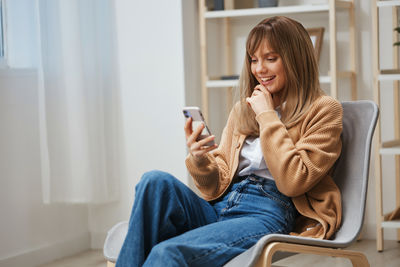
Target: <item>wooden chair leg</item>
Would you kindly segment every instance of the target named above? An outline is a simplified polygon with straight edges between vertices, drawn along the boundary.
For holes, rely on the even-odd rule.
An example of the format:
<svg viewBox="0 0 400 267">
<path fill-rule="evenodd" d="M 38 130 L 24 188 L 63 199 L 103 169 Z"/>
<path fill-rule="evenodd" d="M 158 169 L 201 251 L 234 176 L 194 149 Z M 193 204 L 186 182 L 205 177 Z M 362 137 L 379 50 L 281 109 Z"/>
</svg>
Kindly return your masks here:
<svg viewBox="0 0 400 267">
<path fill-rule="evenodd" d="M 294 244 L 277 242 L 273 242 L 266 246 L 263 251 L 260 257 L 255 266 L 258 267 L 270 267 L 272 263 L 272 257 L 276 251 L 281 251 L 299 253 L 312 254 L 325 256 L 329 256 L 340 257 L 349 259 L 352 263 L 354 267 L 370 267 L 369 263 L 366 257 L 363 253 L 359 252 L 339 249 L 328 248 L 305 245 Z"/>
<path fill-rule="evenodd" d="M 107 267 L 115 267 L 115 263 L 108 261 L 107 262 Z"/>
</svg>

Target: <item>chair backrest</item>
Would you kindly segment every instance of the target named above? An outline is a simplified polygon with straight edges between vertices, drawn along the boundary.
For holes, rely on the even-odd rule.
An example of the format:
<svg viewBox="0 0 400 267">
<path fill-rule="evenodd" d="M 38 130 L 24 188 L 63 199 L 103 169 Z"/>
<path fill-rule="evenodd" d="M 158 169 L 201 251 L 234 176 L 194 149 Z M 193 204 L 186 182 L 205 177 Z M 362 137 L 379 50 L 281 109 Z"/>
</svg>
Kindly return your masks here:
<svg viewBox="0 0 400 267">
<path fill-rule="evenodd" d="M 342 102 L 343 113 L 342 152 L 337 162 L 333 178 L 340 189 L 342 196 L 343 217 L 341 227 L 334 237 L 334 241 L 344 244 L 350 244 L 357 238 L 360 232 L 364 218 L 365 209 L 368 184 L 371 144 L 379 112 L 377 105 L 371 101 L 362 100 L 354 101 Z"/>
</svg>

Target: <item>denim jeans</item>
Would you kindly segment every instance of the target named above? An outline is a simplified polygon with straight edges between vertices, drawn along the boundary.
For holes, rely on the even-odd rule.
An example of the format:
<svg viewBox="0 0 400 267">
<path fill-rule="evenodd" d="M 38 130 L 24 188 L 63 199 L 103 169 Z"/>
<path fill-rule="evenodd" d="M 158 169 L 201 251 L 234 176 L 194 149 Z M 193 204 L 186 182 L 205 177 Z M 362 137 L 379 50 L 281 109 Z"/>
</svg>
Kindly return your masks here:
<svg viewBox="0 0 400 267">
<path fill-rule="evenodd" d="M 291 231 L 297 213 L 291 200 L 278 191 L 274 181 L 252 175 L 236 179 L 226 194 L 219 199 L 210 203 L 201 198 L 185 185 L 169 174 L 161 171 L 152 171 L 144 174 L 141 180 L 136 187 L 136 195 L 130 219 L 128 232 L 117 261 L 116 267 L 135 266 L 150 266 L 154 267 L 183 266 L 222 266 L 232 258 L 248 249 L 253 245 L 263 236 L 270 233 L 287 233 Z"/>
</svg>

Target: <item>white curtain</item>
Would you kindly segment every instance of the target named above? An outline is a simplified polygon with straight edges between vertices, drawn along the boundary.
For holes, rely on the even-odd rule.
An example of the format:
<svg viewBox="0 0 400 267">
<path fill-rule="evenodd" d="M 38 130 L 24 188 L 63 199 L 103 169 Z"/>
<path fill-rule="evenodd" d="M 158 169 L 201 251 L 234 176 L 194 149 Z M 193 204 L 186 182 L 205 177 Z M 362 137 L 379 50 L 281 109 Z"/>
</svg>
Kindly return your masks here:
<svg viewBox="0 0 400 267">
<path fill-rule="evenodd" d="M 38 14 L 37 18 L 39 33 L 38 44 L 40 56 L 39 63 L 39 108 L 41 161 L 43 189 L 43 199 L 45 203 L 61 202 L 66 203 L 104 203 L 118 199 L 119 162 L 120 132 L 119 95 L 116 80 L 116 52 L 115 21 L 112 0 L 38 0 Z"/>
</svg>

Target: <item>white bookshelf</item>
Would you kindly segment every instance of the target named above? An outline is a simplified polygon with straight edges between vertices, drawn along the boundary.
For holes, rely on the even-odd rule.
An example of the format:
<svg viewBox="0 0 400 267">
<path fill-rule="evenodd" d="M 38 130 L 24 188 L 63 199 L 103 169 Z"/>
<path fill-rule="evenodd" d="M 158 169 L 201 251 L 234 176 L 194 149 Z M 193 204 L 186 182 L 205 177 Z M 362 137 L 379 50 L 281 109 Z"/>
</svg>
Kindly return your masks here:
<svg viewBox="0 0 400 267">
<path fill-rule="evenodd" d="M 393 32 L 393 39 L 387 38 L 384 40 L 379 40 L 379 24 L 384 21 L 379 18 L 380 8 L 388 8 L 392 10 L 392 23 L 384 27 L 394 27 L 398 26 L 398 15 L 397 8 L 400 7 L 400 1 L 383 1 L 371 0 L 372 20 L 373 69 L 373 75 L 374 99 L 381 109 L 386 108 L 381 106 L 380 99 L 381 82 L 386 81 L 393 81 L 394 131 L 394 140 L 386 142 L 381 142 L 381 136 L 383 129 L 381 129 L 381 122 L 379 119 L 376 127 L 374 140 L 375 144 L 375 171 L 376 211 L 377 223 L 376 227 L 377 235 L 377 250 L 381 252 L 384 248 L 383 243 L 383 228 L 397 228 L 397 238 L 400 242 L 400 221 L 385 221 L 383 212 L 384 208 L 383 198 L 382 167 L 382 155 L 391 155 L 395 157 L 395 163 L 396 171 L 394 181 L 389 181 L 389 177 L 385 178 L 388 182 L 395 184 L 396 198 L 396 207 L 400 208 L 400 182 L 395 182 L 400 180 L 400 120 L 399 116 L 400 110 L 400 89 L 398 81 L 400 81 L 400 75 L 398 55 L 398 48 L 393 47 L 393 65 L 394 69 L 380 69 L 380 59 L 379 47 L 381 42 L 394 42 L 398 41 L 398 35 Z"/>
</svg>

